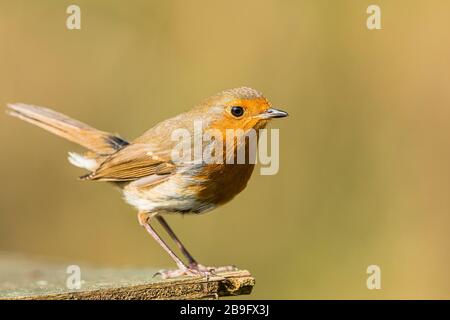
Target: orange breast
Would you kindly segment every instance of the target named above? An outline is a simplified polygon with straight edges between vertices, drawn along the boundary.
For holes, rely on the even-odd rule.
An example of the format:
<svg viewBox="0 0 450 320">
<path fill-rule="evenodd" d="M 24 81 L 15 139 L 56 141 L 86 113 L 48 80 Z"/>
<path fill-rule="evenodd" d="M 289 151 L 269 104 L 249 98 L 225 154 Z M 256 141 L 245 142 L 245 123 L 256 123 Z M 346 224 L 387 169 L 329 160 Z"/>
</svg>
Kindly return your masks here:
<svg viewBox="0 0 450 320">
<path fill-rule="evenodd" d="M 205 182 L 198 185 L 190 187 L 197 189 L 196 192 L 198 200 L 206 202 L 211 202 L 217 205 L 223 204 L 229 201 L 245 188 L 254 168 L 254 164 L 211 164 L 204 167 L 198 177 Z"/>
</svg>

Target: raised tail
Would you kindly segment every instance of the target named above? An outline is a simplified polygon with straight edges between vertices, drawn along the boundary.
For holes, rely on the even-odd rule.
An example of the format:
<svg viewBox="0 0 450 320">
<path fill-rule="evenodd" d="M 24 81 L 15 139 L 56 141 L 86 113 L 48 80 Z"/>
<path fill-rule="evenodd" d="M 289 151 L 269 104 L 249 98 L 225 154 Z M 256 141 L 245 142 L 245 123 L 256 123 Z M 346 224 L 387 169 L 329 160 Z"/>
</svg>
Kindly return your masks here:
<svg viewBox="0 0 450 320">
<path fill-rule="evenodd" d="M 19 103 L 14 104 L 8 104 L 8 108 L 7 113 L 40 127 L 48 131 L 80 145 L 94 152 L 99 155 L 107 155 L 115 152 L 129 143 L 119 137 L 109 133 L 98 130 L 85 124 L 60 113 L 54 111 L 47 108 Z"/>
</svg>

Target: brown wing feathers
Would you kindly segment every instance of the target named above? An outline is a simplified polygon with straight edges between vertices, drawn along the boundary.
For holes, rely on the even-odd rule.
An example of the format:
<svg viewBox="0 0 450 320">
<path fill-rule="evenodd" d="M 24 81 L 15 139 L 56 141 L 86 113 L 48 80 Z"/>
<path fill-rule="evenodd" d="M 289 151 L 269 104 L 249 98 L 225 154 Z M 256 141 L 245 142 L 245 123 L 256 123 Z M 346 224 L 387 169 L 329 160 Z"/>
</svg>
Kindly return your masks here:
<svg viewBox="0 0 450 320">
<path fill-rule="evenodd" d="M 149 154 L 145 145 L 141 144 L 131 144 L 108 157 L 98 168 L 96 171 L 84 177 L 85 179 L 92 180 L 115 181 L 129 181 L 138 179 L 147 176 L 155 174 L 162 175 L 169 174 L 175 170 L 175 166 L 169 159 L 165 159 Z"/>
</svg>

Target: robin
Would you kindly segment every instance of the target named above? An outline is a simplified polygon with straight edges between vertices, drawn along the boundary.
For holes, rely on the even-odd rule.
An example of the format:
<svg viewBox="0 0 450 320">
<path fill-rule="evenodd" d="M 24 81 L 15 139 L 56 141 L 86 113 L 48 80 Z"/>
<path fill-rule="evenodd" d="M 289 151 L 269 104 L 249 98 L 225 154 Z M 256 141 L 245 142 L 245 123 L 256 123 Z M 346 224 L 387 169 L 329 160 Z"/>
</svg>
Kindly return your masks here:
<svg viewBox="0 0 450 320">
<path fill-rule="evenodd" d="M 89 149 L 85 154 L 69 153 L 69 162 L 78 167 L 86 169 L 90 172 L 79 179 L 85 180 L 106 181 L 114 184 L 122 190 L 125 201 L 137 209 L 139 222 L 170 256 L 179 268 L 175 270 L 164 270 L 159 273 L 164 279 L 184 275 L 203 275 L 233 269 L 233 267 L 210 268 L 199 264 L 188 251 L 167 223 L 163 216 L 170 213 L 197 214 L 209 211 L 229 201 L 245 188 L 254 168 L 254 163 L 235 163 L 228 161 L 220 161 L 213 163 L 188 159 L 173 161 L 172 152 L 178 142 L 173 140 L 173 132 L 180 129 L 195 135 L 194 123 L 200 122 L 203 128 L 223 133 L 222 137 L 226 137 L 225 130 L 241 130 L 245 132 L 264 128 L 271 119 L 288 116 L 286 112 L 272 108 L 268 100 L 260 93 L 252 88 L 242 87 L 224 91 L 207 99 L 189 111 L 161 122 L 133 141 L 129 142 L 116 135 L 101 131 L 62 114 L 46 108 L 18 103 L 8 105 L 8 113 Z M 187 263 L 183 262 L 157 233 L 151 224 L 154 219 L 159 222 L 187 259 Z M 231 151 L 225 150 L 223 157 L 228 157 L 244 146 L 247 140 L 234 140 Z"/>
</svg>

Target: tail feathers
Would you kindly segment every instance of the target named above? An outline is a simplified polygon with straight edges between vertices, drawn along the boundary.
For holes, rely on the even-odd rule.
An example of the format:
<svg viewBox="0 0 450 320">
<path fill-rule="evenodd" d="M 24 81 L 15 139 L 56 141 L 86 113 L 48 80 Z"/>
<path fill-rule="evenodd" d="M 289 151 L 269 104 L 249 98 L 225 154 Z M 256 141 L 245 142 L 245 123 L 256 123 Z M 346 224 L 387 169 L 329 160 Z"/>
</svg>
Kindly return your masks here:
<svg viewBox="0 0 450 320">
<path fill-rule="evenodd" d="M 98 163 L 97 159 L 88 157 L 74 152 L 69 152 L 68 161 L 73 165 L 77 167 L 86 169 L 90 171 L 95 171 L 97 168 L 99 163 Z"/>
<path fill-rule="evenodd" d="M 80 145 L 98 154 L 110 154 L 129 144 L 126 141 L 114 135 L 96 129 L 62 114 L 46 108 L 19 103 L 15 104 L 8 104 L 9 109 L 7 112 L 11 115 L 19 118 L 42 128 L 48 131 Z M 73 159 L 74 163 L 82 164 L 83 162 L 79 157 L 68 157 Z M 81 167 L 86 167 L 87 162 Z"/>
</svg>

